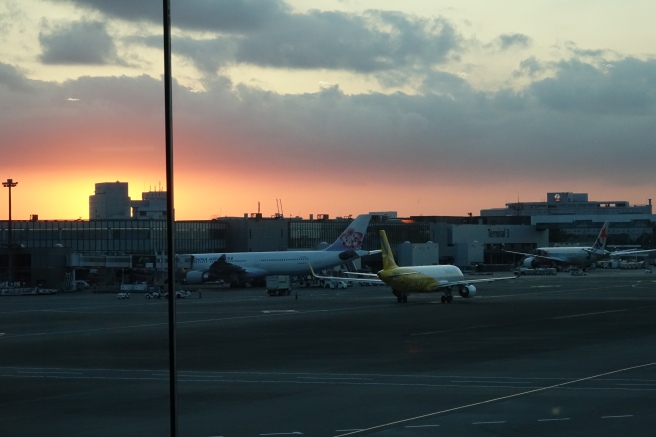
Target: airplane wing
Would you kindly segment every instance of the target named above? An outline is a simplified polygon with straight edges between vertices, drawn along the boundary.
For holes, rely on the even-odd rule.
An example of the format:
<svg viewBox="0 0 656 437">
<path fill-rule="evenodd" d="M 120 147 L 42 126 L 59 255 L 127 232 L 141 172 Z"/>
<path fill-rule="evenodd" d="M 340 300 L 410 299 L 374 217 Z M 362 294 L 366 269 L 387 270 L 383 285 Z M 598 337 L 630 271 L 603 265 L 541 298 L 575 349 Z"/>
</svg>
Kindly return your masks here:
<svg viewBox="0 0 656 437">
<path fill-rule="evenodd" d="M 568 264 L 568 261 L 557 257 L 553 257 L 535 254 L 518 252 L 512 251 L 504 250 L 504 252 L 518 255 L 522 255 L 526 257 L 530 257 L 539 259 L 544 260 L 548 260 L 554 262 Z"/>
<path fill-rule="evenodd" d="M 344 277 L 322 276 L 315 273 L 311 265 L 310 264 L 310 269 L 312 276 L 318 279 L 329 280 L 334 280 L 336 279 L 348 282 L 362 283 L 364 282 L 372 284 L 386 285 L 376 274 L 368 273 L 345 273 L 349 276 Z M 458 281 L 441 282 L 433 287 L 436 290 L 442 288 L 463 285 L 469 285 L 475 283 L 495 282 L 496 281 L 514 279 L 518 277 L 516 274 L 515 276 L 474 279 L 465 279 Z M 408 272 L 400 273 L 400 275 L 412 275 L 416 273 L 410 271 Z"/>
<path fill-rule="evenodd" d="M 622 250 L 608 253 L 610 257 L 622 256 L 638 254 L 648 253 L 656 251 L 656 249 L 646 249 L 642 250 Z"/>
<path fill-rule="evenodd" d="M 237 265 L 230 263 L 226 261 L 226 256 L 224 253 L 220 258 L 210 265 L 208 270 L 213 274 L 219 276 L 228 276 L 232 274 L 236 274 L 246 272 L 243 268 Z"/>
<path fill-rule="evenodd" d="M 458 281 L 452 281 L 439 283 L 434 286 L 435 289 L 460 285 L 468 285 L 476 283 L 494 282 L 502 280 L 510 280 L 515 279 L 519 277 L 519 275 L 515 275 L 513 276 L 508 276 L 492 278 L 474 279 L 465 279 Z"/>
<path fill-rule="evenodd" d="M 351 272 L 344 272 L 347 278 L 351 278 L 356 279 L 362 278 L 377 279 L 378 277 L 376 274 L 372 273 Z"/>
<path fill-rule="evenodd" d="M 309 265 L 310 270 L 313 277 L 317 279 L 328 280 L 341 280 L 346 282 L 363 283 L 386 285 L 382 280 L 380 280 L 376 274 L 368 273 L 347 273 L 348 276 L 343 277 L 325 276 L 319 275 L 314 272 L 313 267 Z"/>
</svg>

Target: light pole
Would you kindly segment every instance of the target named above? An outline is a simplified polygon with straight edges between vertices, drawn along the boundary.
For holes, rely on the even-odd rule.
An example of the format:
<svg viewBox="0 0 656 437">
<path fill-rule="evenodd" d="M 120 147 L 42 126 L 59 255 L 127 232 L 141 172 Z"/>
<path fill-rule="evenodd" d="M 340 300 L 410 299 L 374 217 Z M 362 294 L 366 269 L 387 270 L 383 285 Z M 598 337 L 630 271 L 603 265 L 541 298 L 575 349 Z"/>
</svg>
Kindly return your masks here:
<svg viewBox="0 0 656 437">
<path fill-rule="evenodd" d="M 7 179 L 7 181 L 2 183 L 3 186 L 9 189 L 9 206 L 8 229 L 8 285 L 11 285 L 12 277 L 12 263 L 13 259 L 12 228 L 12 210 L 11 189 L 19 183 L 11 179 Z"/>
</svg>

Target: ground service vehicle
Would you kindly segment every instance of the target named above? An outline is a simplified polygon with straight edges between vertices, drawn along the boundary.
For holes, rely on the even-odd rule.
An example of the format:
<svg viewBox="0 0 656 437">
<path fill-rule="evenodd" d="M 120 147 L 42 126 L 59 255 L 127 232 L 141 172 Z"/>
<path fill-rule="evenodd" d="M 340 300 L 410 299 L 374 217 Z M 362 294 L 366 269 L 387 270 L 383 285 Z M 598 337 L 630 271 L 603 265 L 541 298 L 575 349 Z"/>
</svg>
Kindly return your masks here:
<svg viewBox="0 0 656 437">
<path fill-rule="evenodd" d="M 324 288 L 339 289 L 345 289 L 349 286 L 348 285 L 345 281 L 339 280 L 327 280 L 324 285 Z"/>
<path fill-rule="evenodd" d="M 87 289 L 90 287 L 88 283 L 86 281 L 82 280 L 76 280 L 75 282 L 75 286 L 76 290 L 80 291 L 86 289 Z"/>
<path fill-rule="evenodd" d="M 270 276 L 266 276 L 266 289 L 267 293 L 271 296 L 276 296 L 289 295 L 291 292 L 291 277 L 287 275 L 274 275 Z"/>
<path fill-rule="evenodd" d="M 190 291 L 182 290 L 177 290 L 176 289 L 175 294 L 176 299 L 185 298 L 190 296 L 191 294 L 191 292 Z M 161 296 L 168 298 L 170 293 L 166 292 Z"/>
</svg>

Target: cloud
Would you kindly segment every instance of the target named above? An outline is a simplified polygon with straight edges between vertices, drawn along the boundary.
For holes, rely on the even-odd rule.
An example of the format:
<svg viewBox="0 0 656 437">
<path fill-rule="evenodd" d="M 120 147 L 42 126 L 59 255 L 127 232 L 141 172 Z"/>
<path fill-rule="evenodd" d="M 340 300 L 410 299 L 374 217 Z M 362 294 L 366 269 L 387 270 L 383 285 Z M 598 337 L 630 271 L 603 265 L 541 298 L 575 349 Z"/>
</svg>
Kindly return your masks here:
<svg viewBox="0 0 656 437">
<path fill-rule="evenodd" d="M 420 18 L 400 13 L 370 10 L 360 15 L 336 11 L 327 12 L 312 10 L 306 13 L 293 13 L 285 3 L 278 1 L 212 1 L 190 0 L 172 8 L 172 26 L 182 30 L 174 35 L 172 45 L 175 54 L 189 58 L 203 73 L 214 72 L 225 66 L 237 64 L 247 64 L 260 67 L 303 70 L 316 69 L 340 70 L 361 73 L 385 73 L 379 80 L 391 86 L 404 82 L 401 78 L 446 62 L 457 56 L 457 51 L 462 48 L 462 37 L 448 20 L 441 18 Z M 80 6 L 131 22 L 144 20 L 161 25 L 161 13 L 154 2 L 87 0 L 69 0 Z M 161 47 L 161 37 L 131 36 L 129 41 L 139 41 L 151 47 Z"/>
<path fill-rule="evenodd" d="M 260 29 L 278 20 L 281 15 L 288 12 L 289 8 L 282 0 L 186 0 L 171 2 L 171 23 L 172 27 L 190 30 L 240 33 Z M 163 9 L 161 0 L 68 0 L 69 2 L 87 9 L 98 11 L 109 16 L 131 22 L 145 21 L 161 25 L 163 21 Z"/>
<path fill-rule="evenodd" d="M 241 178 L 260 181 L 262 190 L 287 178 L 290 186 L 317 186 L 317 200 L 339 192 L 360 200 L 378 191 L 382 175 L 390 180 L 389 185 L 438 195 L 457 185 L 483 191 L 498 184 L 544 186 L 546 190 L 579 190 L 563 185 L 567 181 L 612 185 L 648 183 L 654 178 L 651 157 L 656 130 L 656 60 L 624 57 L 604 51 L 566 50 L 568 59 L 553 58 L 564 52 L 532 53 L 519 62 L 503 57 L 507 70 L 517 67 L 502 89 L 477 89 L 474 74 L 485 69 L 469 59 L 458 61 L 470 51 L 498 57 L 534 46 L 530 35 L 504 33 L 486 46 L 464 38 L 454 23 L 441 17 L 425 18 L 395 12 L 369 11 L 359 13 L 310 11 L 296 14 L 280 2 L 214 2 L 191 1 L 174 7 L 186 9 L 173 34 L 174 78 L 200 85 L 197 90 L 173 82 L 175 171 L 197 180 L 193 194 L 201 187 L 213 187 L 208 199 L 243 183 Z M 156 73 L 127 68 L 122 76 L 82 76 L 62 82 L 30 80 L 26 69 L 0 63 L 0 110 L 7 115 L 0 120 L 4 141 L 15 146 L 4 155 L 7 162 L 22 162 L 31 167 L 50 166 L 65 174 L 99 161 L 107 174 L 125 174 L 125 168 L 158 164 L 162 172 L 163 118 L 163 83 Z M 90 18 L 69 23 L 48 24 L 41 34 L 44 60 L 54 65 L 119 63 L 112 36 L 124 59 L 131 55 L 147 62 L 161 61 L 160 2 L 74 0 Z M 250 66 L 295 73 L 311 71 L 312 92 L 284 93 L 251 86 L 250 75 L 267 80 Z M 346 76 L 380 83 L 382 88 L 407 86 L 403 92 L 355 92 L 344 83 Z M 236 23 L 223 23 L 214 8 L 226 6 L 226 15 L 237 14 Z M 93 41 L 93 53 L 79 44 Z M 343 184 L 348 190 L 336 189 L 334 184 Z M 201 13 L 204 21 L 192 22 Z M 116 74 L 116 68 L 102 74 Z"/>
<path fill-rule="evenodd" d="M 576 60 L 558 62 L 557 75 L 534 83 L 530 87 L 530 93 L 545 106 L 560 111 L 573 111 L 590 114 L 607 114 L 648 116 L 653 113 L 656 102 L 656 60 L 645 61 L 630 58 L 614 63 L 614 67 L 610 69 Z"/>
<path fill-rule="evenodd" d="M 518 48 L 526 48 L 530 46 L 531 42 L 531 38 L 526 35 L 522 34 L 515 33 L 513 34 L 503 34 L 499 36 L 497 42 L 499 46 L 502 50 L 506 50 L 517 47 Z"/>
<path fill-rule="evenodd" d="M 266 38 L 258 33 L 249 34 L 238 42 L 235 61 L 261 66 L 298 69 L 333 69 L 367 73 L 409 68 L 427 68 L 432 65 L 443 63 L 459 46 L 460 38 L 452 25 L 444 19 L 425 19 L 413 18 L 397 13 L 370 11 L 362 15 L 333 12 L 310 11 L 306 14 L 289 14 L 268 28 Z"/>
<path fill-rule="evenodd" d="M 13 91 L 18 91 L 22 92 L 29 89 L 28 82 L 24 75 L 25 73 L 14 67 L 0 62 L 0 92 L 7 96 L 13 94 Z"/>
<path fill-rule="evenodd" d="M 92 65 L 104 65 L 118 62 L 114 42 L 107 32 L 106 25 L 98 21 L 78 21 L 70 23 L 63 23 L 52 26 L 45 22 L 42 30 L 39 35 L 39 41 L 43 50 L 39 60 L 46 64 L 69 65 L 73 64 Z"/>
<path fill-rule="evenodd" d="M 607 50 L 601 49 L 581 49 L 575 42 L 571 41 L 567 41 L 564 48 L 578 58 L 586 58 L 599 59 L 611 53 Z"/>
<path fill-rule="evenodd" d="M 0 6 L 0 40 L 4 40 L 13 28 L 20 25 L 19 23 L 24 19 L 25 15 L 17 2 L 5 0 Z"/>
<path fill-rule="evenodd" d="M 512 73 L 513 77 L 517 78 L 526 76 L 530 78 L 539 76 L 547 71 L 551 70 L 536 58 L 533 56 L 529 58 L 522 60 L 519 65 L 519 68 Z"/>
<path fill-rule="evenodd" d="M 234 39 L 227 37 L 220 37 L 202 40 L 182 36 L 174 38 L 172 45 L 172 49 L 176 55 L 179 55 L 191 60 L 195 66 L 202 74 L 213 76 L 219 69 L 235 64 L 235 54 L 238 42 Z M 150 41 L 152 47 L 161 47 L 162 43 L 160 37 Z"/>
<path fill-rule="evenodd" d="M 474 184 L 491 174 L 551 180 L 564 173 L 583 178 L 601 177 L 623 183 L 628 179 L 646 180 L 653 173 L 652 164 L 643 158 L 652 154 L 654 129 L 656 62 L 627 59 L 617 62 L 610 73 L 591 65 L 573 61 L 558 64 L 556 74 L 518 91 L 481 92 L 470 87 L 462 78 L 446 73 L 434 74 L 428 87 L 449 92 L 417 95 L 375 93 L 346 95 L 337 86 L 327 87 L 318 92 L 295 95 L 280 94 L 218 80 L 202 92 L 192 92 L 187 88 L 174 85 L 174 131 L 178 165 L 200 174 L 230 167 L 265 172 L 273 166 L 282 173 L 312 175 L 319 159 L 323 168 L 330 168 L 331 178 L 347 179 L 357 172 L 359 178 L 374 180 L 382 173 L 396 175 L 400 182 L 439 183 L 464 177 Z M 59 85 L 21 79 L 21 73 L 7 66 L 0 66 L 0 86 L 5 97 L 0 109 L 39 123 L 41 132 L 51 138 L 105 148 L 110 144 L 123 147 L 133 145 L 136 152 L 159 144 L 162 126 L 162 83 L 149 77 L 82 78 Z M 1 126 L 5 136 L 33 148 L 42 143 L 27 140 L 19 127 L 6 120 Z M 49 102 L 64 101 L 72 95 L 81 100 L 63 110 Z M 631 176 L 614 171 L 619 161 L 632 168 Z M 30 90 L 28 99 L 14 85 Z"/>
</svg>

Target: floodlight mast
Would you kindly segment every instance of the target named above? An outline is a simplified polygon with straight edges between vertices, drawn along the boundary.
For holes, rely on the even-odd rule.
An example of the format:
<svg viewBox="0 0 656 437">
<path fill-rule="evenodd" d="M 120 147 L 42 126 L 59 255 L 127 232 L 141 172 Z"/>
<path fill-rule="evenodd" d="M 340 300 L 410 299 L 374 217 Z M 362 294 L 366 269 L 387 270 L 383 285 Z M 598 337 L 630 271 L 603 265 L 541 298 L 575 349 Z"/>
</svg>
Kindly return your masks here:
<svg viewBox="0 0 656 437">
<path fill-rule="evenodd" d="M 6 182 L 2 182 L 3 187 L 7 187 L 9 191 L 8 202 L 8 277 L 7 282 L 9 286 L 11 286 L 12 280 L 13 256 L 12 225 L 12 202 L 11 189 L 17 186 L 18 182 L 14 181 L 12 179 L 8 178 Z"/>
</svg>

